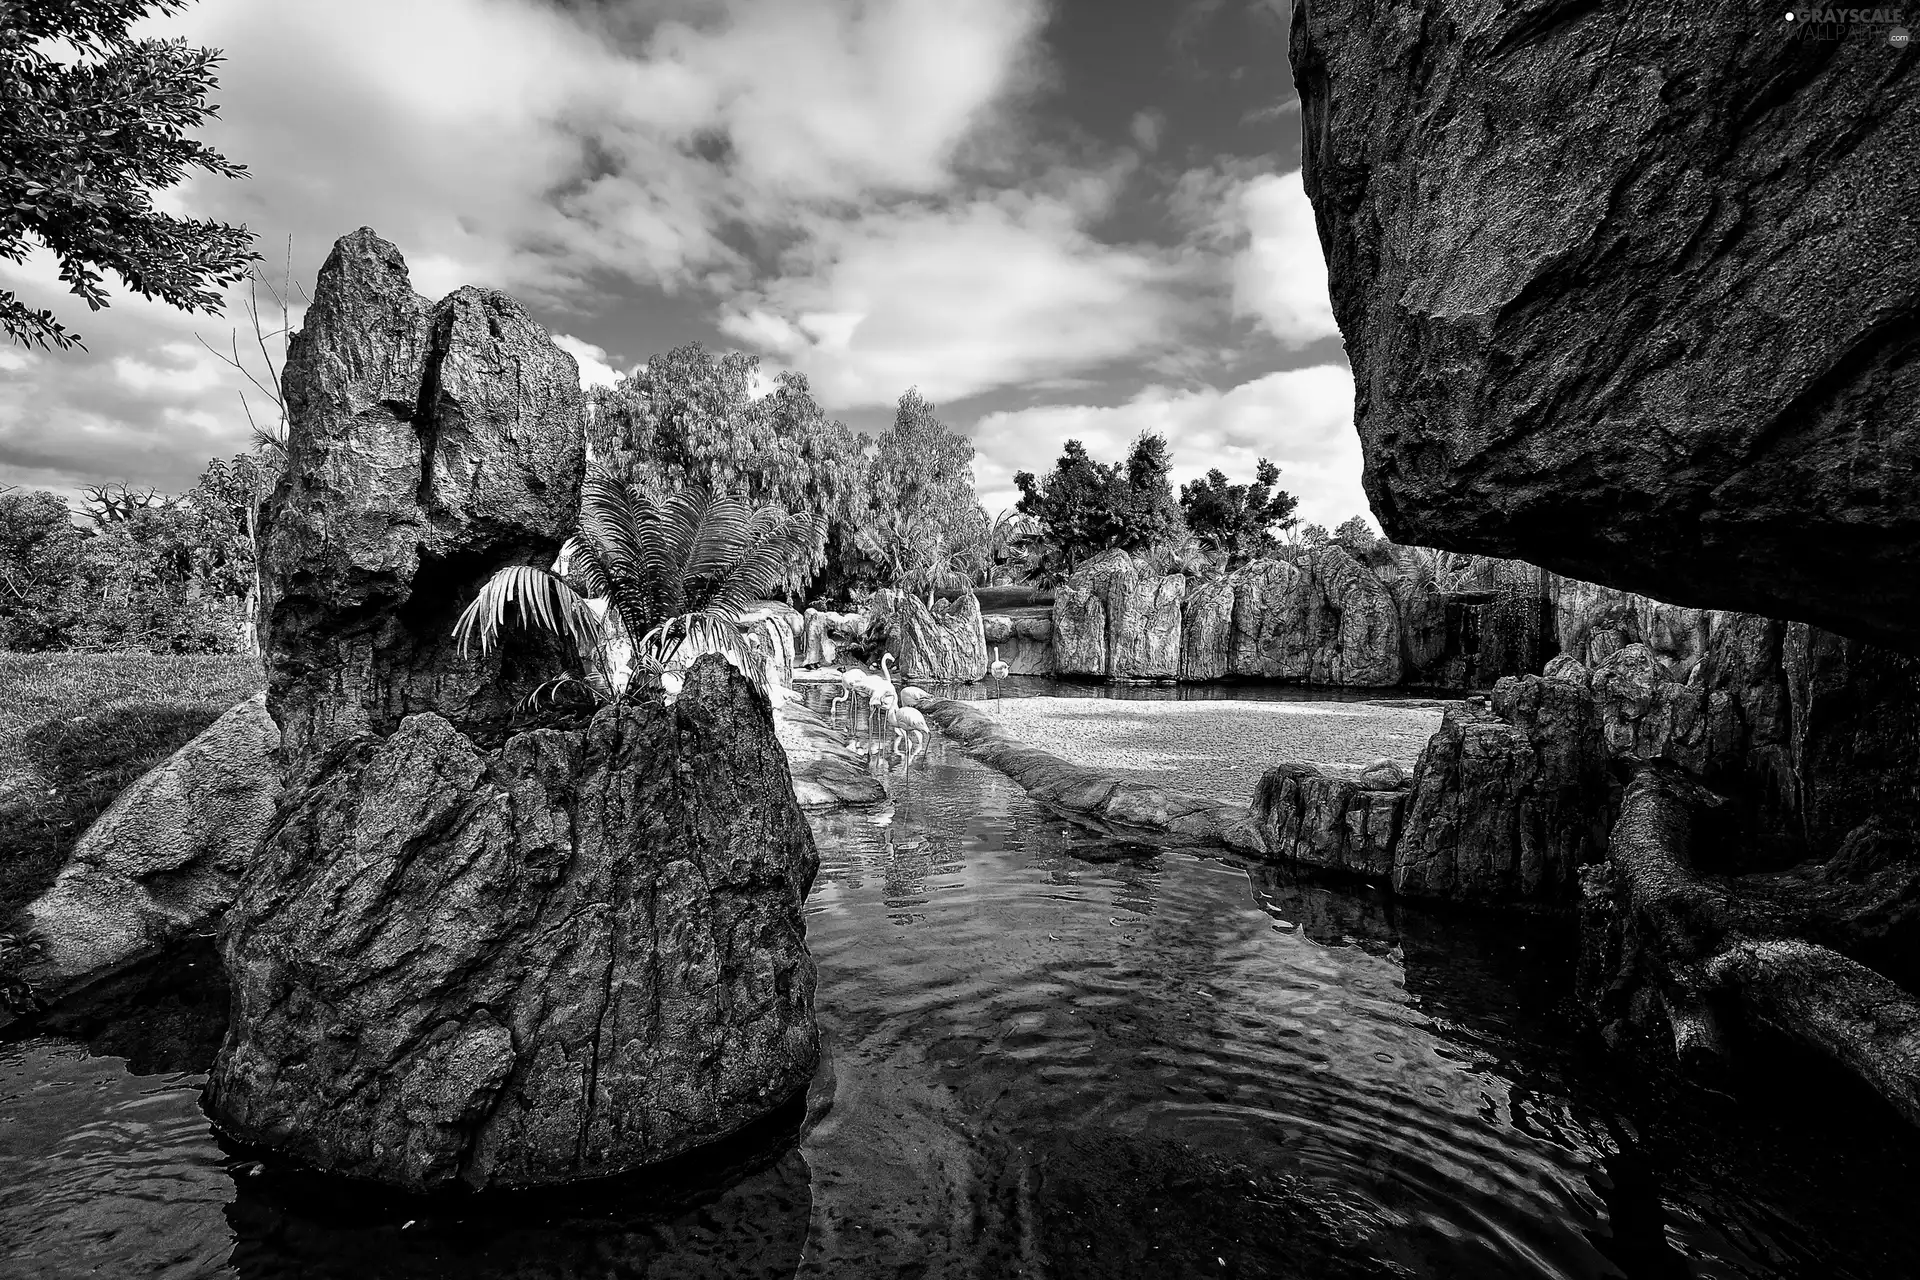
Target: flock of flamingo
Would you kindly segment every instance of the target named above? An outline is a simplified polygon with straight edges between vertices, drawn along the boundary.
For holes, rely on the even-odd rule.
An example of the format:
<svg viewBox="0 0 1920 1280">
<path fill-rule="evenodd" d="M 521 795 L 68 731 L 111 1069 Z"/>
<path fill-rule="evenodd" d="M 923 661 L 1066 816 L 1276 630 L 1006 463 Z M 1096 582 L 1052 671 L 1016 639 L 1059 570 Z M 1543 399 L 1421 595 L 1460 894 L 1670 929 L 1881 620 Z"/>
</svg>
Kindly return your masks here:
<svg viewBox="0 0 1920 1280">
<path fill-rule="evenodd" d="M 871 731 L 877 719 L 891 732 L 891 752 L 877 742 L 869 748 L 869 757 L 888 753 L 891 767 L 910 768 L 915 757 L 923 754 L 931 735 L 928 723 L 916 706 L 929 695 L 918 686 L 906 685 L 896 689 L 892 670 L 893 654 L 884 654 L 879 673 L 858 668 L 839 671 L 840 692 L 828 701 L 829 716 L 843 702 L 849 702 L 856 694 L 865 700 L 866 727 Z M 986 673 L 990 679 L 1005 679 L 1009 674 L 1009 665 L 1000 659 L 997 645 Z M 850 730 L 854 711 L 851 705 L 848 712 Z"/>
</svg>

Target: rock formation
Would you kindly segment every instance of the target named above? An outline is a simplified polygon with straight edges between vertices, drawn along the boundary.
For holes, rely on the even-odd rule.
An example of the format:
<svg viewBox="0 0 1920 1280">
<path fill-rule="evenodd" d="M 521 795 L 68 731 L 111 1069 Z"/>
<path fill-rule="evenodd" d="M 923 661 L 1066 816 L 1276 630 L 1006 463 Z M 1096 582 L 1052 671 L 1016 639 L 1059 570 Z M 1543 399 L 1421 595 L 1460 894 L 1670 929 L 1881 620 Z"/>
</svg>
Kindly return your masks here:
<svg viewBox="0 0 1920 1280">
<path fill-rule="evenodd" d="M 1395 853 L 1409 795 L 1405 779 L 1398 777 L 1350 777 L 1341 771 L 1309 764 L 1287 763 L 1265 773 L 1250 808 L 1263 833 L 1269 854 L 1287 861 L 1352 874 L 1383 882 L 1393 877 Z"/>
<path fill-rule="evenodd" d="M 233 989 L 233 1024 L 208 1086 L 208 1110 L 227 1134 L 315 1166 L 415 1190 L 527 1186 L 624 1173 L 732 1132 L 805 1088 L 818 1055 L 802 906 L 818 861 L 763 699 L 733 667 L 711 654 L 694 663 L 675 705 L 608 706 L 580 730 L 530 729 L 488 753 L 435 713 L 412 714 L 385 738 L 365 732 L 337 745 L 287 805 L 230 913 L 221 941 Z"/>
<path fill-rule="evenodd" d="M 296 772 L 333 742 L 365 731 L 390 732 L 405 715 L 430 707 L 463 727 L 498 735 L 530 687 L 565 669 L 562 645 L 519 631 L 490 657 L 462 656 L 451 638 L 452 624 L 479 584 L 502 565 L 550 563 L 574 519 L 585 459 L 577 365 L 512 299 L 496 291 L 465 287 L 436 304 L 414 294 L 396 248 L 365 228 L 339 240 L 322 268 L 302 328 L 290 341 L 283 388 L 291 422 L 287 472 L 265 505 L 264 556 L 274 568 L 263 594 L 270 710 L 283 729 L 287 766 Z"/>
<path fill-rule="evenodd" d="M 1367 492 L 1386 533 L 1399 540 L 1525 559 L 1568 574 L 1687 603 L 1805 621 L 1912 652 L 1920 643 L 1920 302 L 1920 240 L 1899 230 L 1920 222 L 1920 171 L 1910 161 L 1920 122 L 1920 64 L 1870 26 L 1837 41 L 1785 25 L 1779 9 L 1739 4 L 1710 22 L 1673 24 L 1616 6 L 1480 6 L 1437 13 L 1430 5 L 1315 0 L 1293 6 L 1290 57 L 1303 108 L 1304 180 L 1327 256 L 1332 303 L 1353 368 Z"/>
<path fill-rule="evenodd" d="M 108 971 L 216 927 L 272 818 L 280 786 L 278 755 L 279 731 L 265 710 L 264 693 L 235 706 L 167 759 L 127 787 L 83 834 L 53 886 L 25 909 L 24 922 L 38 945 L 22 976 L 37 1000 L 52 1001 Z"/>
<path fill-rule="evenodd" d="M 886 651 L 893 655 L 897 675 L 904 680 L 926 683 L 971 682 L 985 678 L 988 660 L 981 610 L 976 598 L 970 592 L 931 607 L 907 592 L 885 590 L 876 594 L 873 609 L 875 619 L 885 628 Z"/>
<path fill-rule="evenodd" d="M 1499 681 L 1489 706 L 1476 700 L 1450 709 L 1416 765 L 1410 802 L 1394 855 L 1393 888 L 1399 893 L 1464 901 L 1568 901 L 1576 890 L 1579 867 L 1600 857 L 1607 827 L 1607 762 L 1590 691 L 1583 672 L 1563 678 L 1521 677 Z"/>
<path fill-rule="evenodd" d="M 764 695 L 717 654 L 695 662 L 675 699 L 604 706 L 587 721 L 527 722 L 523 693 L 566 668 L 560 645 L 516 642 L 486 659 L 459 656 L 449 632 L 478 582 L 500 565 L 544 562 L 572 523 L 585 445 L 574 363 L 505 295 L 467 288 L 432 306 L 412 295 L 398 252 L 365 229 L 335 245 L 286 370 L 290 471 L 269 502 L 264 566 L 269 699 L 292 771 L 279 810 L 220 933 L 233 993 L 232 1021 L 207 1089 L 208 1112 L 231 1137 L 314 1166 L 407 1188 L 518 1187 L 620 1174 L 723 1136 L 772 1111 L 807 1083 L 818 1051 L 801 905 L 818 862 Z M 775 609 L 748 627 L 763 663 L 791 664 L 792 619 Z"/>
<path fill-rule="evenodd" d="M 1027 614 L 1012 615 L 988 614 L 982 618 L 984 640 L 991 654 L 997 648 L 999 659 L 1007 664 L 1010 675 L 1049 676 L 1055 673 L 1051 647 L 1053 628 L 1050 616 Z"/>
</svg>

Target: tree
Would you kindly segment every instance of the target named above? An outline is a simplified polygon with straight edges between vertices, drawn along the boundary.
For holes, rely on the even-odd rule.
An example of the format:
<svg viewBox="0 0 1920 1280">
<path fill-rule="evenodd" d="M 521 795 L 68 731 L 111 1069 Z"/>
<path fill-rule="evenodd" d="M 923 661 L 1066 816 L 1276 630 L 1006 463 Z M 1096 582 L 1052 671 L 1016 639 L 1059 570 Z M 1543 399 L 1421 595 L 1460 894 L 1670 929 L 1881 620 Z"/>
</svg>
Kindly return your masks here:
<svg viewBox="0 0 1920 1280">
<path fill-rule="evenodd" d="M 221 310 L 223 288 L 244 278 L 255 257 L 246 228 L 162 214 L 152 206 L 151 193 L 179 184 L 190 167 L 229 177 L 245 176 L 245 169 L 185 135 L 218 110 L 204 101 L 216 83 L 217 50 L 188 47 L 184 41 L 134 40 L 128 27 L 149 12 L 174 13 L 185 9 L 189 0 L 32 0 L 0 8 L 0 256 L 23 262 L 32 236 L 59 257 L 62 280 L 95 311 L 108 304 L 99 269 L 113 270 L 131 290 L 190 312 Z M 10 291 L 0 290 L 0 324 L 15 343 L 64 349 L 84 345 L 47 310 L 32 311 Z M 42 45 L 64 39 L 81 54 L 71 66 L 57 62 Z"/>
<path fill-rule="evenodd" d="M 1131 444 L 1124 471 L 1126 486 L 1121 508 L 1120 533 L 1114 544 L 1130 551 L 1142 551 L 1168 543 L 1185 530 L 1184 520 L 1169 479 L 1172 458 L 1164 437 L 1156 433 L 1143 432 Z"/>
<path fill-rule="evenodd" d="M 1277 551 L 1275 532 L 1293 528 L 1298 498 L 1277 487 L 1280 469 L 1264 457 L 1257 462 L 1254 482 L 1243 485 L 1231 484 L 1220 468 L 1211 469 L 1206 476 L 1182 486 L 1179 499 L 1189 528 L 1210 552 L 1223 558 L 1230 569 Z"/>
<path fill-rule="evenodd" d="M 1337 526 L 1331 536 L 1331 541 L 1340 545 L 1357 557 L 1365 556 L 1381 543 L 1382 539 L 1363 516 L 1356 514 Z"/>
<path fill-rule="evenodd" d="M 1143 433 L 1134 439 L 1124 464 L 1104 464 L 1092 458 L 1078 440 L 1068 440 L 1053 472 L 1039 482 L 1030 472 L 1018 472 L 1014 479 L 1022 494 L 1015 510 L 1037 519 L 1046 546 L 1034 557 L 1031 575 L 1043 582 L 1059 582 L 1089 557 L 1113 547 L 1139 553 L 1178 540 L 1186 528 L 1168 477 L 1172 461 L 1164 438 L 1154 433 Z"/>
<path fill-rule="evenodd" d="M 713 354 L 696 342 L 653 357 L 635 375 L 589 393 L 590 435 L 595 458 L 617 482 L 636 484 L 657 498 L 690 486 L 737 491 L 748 501 L 822 516 L 815 543 L 781 588 L 798 592 L 809 575 L 824 566 L 830 531 L 850 529 L 864 509 L 867 477 L 866 440 L 820 410 L 803 375 L 783 372 L 767 394 L 755 400 L 750 391 L 757 358 L 739 353 Z"/>
<path fill-rule="evenodd" d="M 556 570 L 513 565 L 497 571 L 458 619 L 454 632 L 462 647 L 490 651 L 509 618 L 571 638 L 586 675 L 584 680 L 563 676 L 543 687 L 584 686 L 597 701 L 619 700 L 630 690 L 635 670 L 651 674 L 672 693 L 683 670 L 701 653 L 722 652 L 744 668 L 749 665 L 737 624 L 743 610 L 785 580 L 818 539 L 817 516 L 798 516 L 696 485 L 662 499 L 597 467 L 583 481 L 578 531 L 564 544 Z"/>
<path fill-rule="evenodd" d="M 178 503 L 178 498 L 161 493 L 153 486 L 133 487 L 120 480 L 82 486 L 82 512 L 101 527 L 128 522 L 139 511 L 168 508 Z"/>
<path fill-rule="evenodd" d="M 65 501 L 50 492 L 9 490 L 0 494 L 0 650 L 36 650 L 66 647 L 80 616 L 76 588 L 86 535 L 74 525 Z"/>
<path fill-rule="evenodd" d="M 256 450 L 227 459 L 213 459 L 184 501 L 198 522 L 196 542 L 198 571 L 209 594 L 242 600 L 241 644 L 246 653 L 259 654 L 258 617 L 261 587 L 259 511 L 280 475 L 284 464 L 276 446 L 256 428 Z"/>
<path fill-rule="evenodd" d="M 972 470 L 973 444 L 938 421 L 934 406 L 912 388 L 898 399 L 894 424 L 877 441 L 869 476 L 867 508 L 856 525 L 854 544 L 878 568 L 877 583 L 930 595 L 940 587 L 967 586 L 991 571 L 992 525 L 974 494 Z"/>
</svg>

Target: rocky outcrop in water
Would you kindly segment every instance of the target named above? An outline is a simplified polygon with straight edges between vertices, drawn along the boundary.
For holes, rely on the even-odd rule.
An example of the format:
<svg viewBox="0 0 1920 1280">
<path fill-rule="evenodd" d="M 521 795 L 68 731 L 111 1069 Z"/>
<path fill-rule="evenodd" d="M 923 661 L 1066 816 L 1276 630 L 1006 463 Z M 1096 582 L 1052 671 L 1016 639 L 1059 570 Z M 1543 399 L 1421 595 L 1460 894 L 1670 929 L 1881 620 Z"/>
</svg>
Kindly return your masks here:
<svg viewBox="0 0 1920 1280">
<path fill-rule="evenodd" d="M 432 306 L 412 295 L 398 251 L 364 229 L 334 247 L 288 362 L 289 472 L 270 501 L 263 563 L 268 699 L 292 772 L 276 818 L 227 916 L 220 942 L 233 989 L 231 1026 L 206 1090 L 209 1114 L 233 1138 L 315 1167 L 421 1192 L 449 1186 L 520 1187 L 621 1174 L 723 1136 L 775 1109 L 806 1083 L 818 1052 L 801 904 L 818 863 L 763 693 L 717 655 L 695 662 L 671 707 L 650 698 L 538 723 L 522 704 L 531 687 L 567 669 L 560 644 L 518 639 L 486 659 L 458 654 L 450 630 L 478 583 L 501 565 L 547 561 L 574 520 L 585 438 L 575 364 L 505 295 L 467 288 Z M 747 627 L 763 665 L 791 666 L 792 619 L 777 607 Z"/>
<path fill-rule="evenodd" d="M 1290 56 L 1303 107 L 1304 179 L 1327 255 L 1332 303 L 1355 373 L 1357 417 L 1372 508 L 1390 537 L 1512 557 L 1664 598 L 1811 622 L 1902 649 L 1920 642 L 1920 251 L 1920 239 L 1893 231 L 1920 222 L 1920 174 L 1910 156 L 1920 125 L 1920 63 L 1869 24 L 1836 39 L 1783 23 L 1780 9 L 1737 5 L 1704 25 L 1668 24 L 1616 6 L 1483 6 L 1441 13 L 1421 4 L 1321 0 L 1293 6 Z"/>
<path fill-rule="evenodd" d="M 428 708 L 475 732 L 499 734 L 525 692 L 566 668 L 564 647 L 533 632 L 513 632 L 492 656 L 461 656 L 451 637 L 453 623 L 480 583 L 502 565 L 550 563 L 574 519 L 584 463 L 583 407 L 576 364 L 510 297 L 493 290 L 462 288 L 436 304 L 414 294 L 399 250 L 365 228 L 339 240 L 322 268 L 302 328 L 291 338 L 283 385 L 291 422 L 287 472 L 265 505 L 263 613 L 270 678 L 268 706 L 283 730 L 288 768 L 296 772 L 333 742 L 367 731 L 388 733 L 407 715 Z"/>
<path fill-rule="evenodd" d="M 1607 829 L 1607 762 L 1590 688 L 1583 674 L 1560 678 L 1524 677 L 1500 680 L 1489 702 L 1471 701 L 1449 710 L 1418 762 L 1411 787 L 1413 792 L 1394 858 L 1393 888 L 1403 894 L 1466 901 L 1567 901 L 1575 891 L 1579 867 L 1600 857 Z"/>
<path fill-rule="evenodd" d="M 22 923 L 37 944 L 21 975 L 38 1001 L 53 1001 L 107 972 L 217 926 L 272 819 L 280 785 L 277 731 L 261 694 L 239 704 L 127 788 L 82 835 L 53 886 L 25 909 Z"/>
<path fill-rule="evenodd" d="M 1395 852 L 1409 797 L 1407 779 L 1394 775 L 1376 777 L 1350 776 L 1350 772 L 1302 763 L 1285 763 L 1265 773 L 1249 809 L 1262 830 L 1269 855 L 1294 863 L 1348 873 L 1383 882 L 1393 877 Z"/>
<path fill-rule="evenodd" d="M 436 713 L 410 715 L 389 735 L 360 734 L 333 747 L 288 802 L 229 915 L 221 943 L 233 987 L 233 1023 L 207 1088 L 209 1112 L 228 1135 L 316 1166 L 412 1189 L 527 1186 L 623 1173 L 731 1133 L 806 1087 L 819 1050 L 801 908 L 818 863 L 763 697 L 731 666 L 711 655 L 695 663 L 675 704 L 605 707 L 582 729 L 532 729 L 487 752 Z"/>
</svg>

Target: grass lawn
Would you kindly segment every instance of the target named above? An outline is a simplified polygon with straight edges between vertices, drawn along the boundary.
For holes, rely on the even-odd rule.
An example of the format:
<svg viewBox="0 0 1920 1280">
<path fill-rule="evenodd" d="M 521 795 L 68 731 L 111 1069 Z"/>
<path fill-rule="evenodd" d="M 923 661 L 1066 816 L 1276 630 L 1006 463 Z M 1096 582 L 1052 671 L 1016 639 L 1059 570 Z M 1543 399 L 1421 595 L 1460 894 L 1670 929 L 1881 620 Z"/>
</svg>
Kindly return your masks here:
<svg viewBox="0 0 1920 1280">
<path fill-rule="evenodd" d="M 212 723 L 218 716 L 265 685 L 255 660 L 242 656 L 195 656 L 136 653 L 88 654 L 0 654 L 0 934 L 18 909 L 51 884 L 75 841 L 123 788 Z"/>
</svg>

